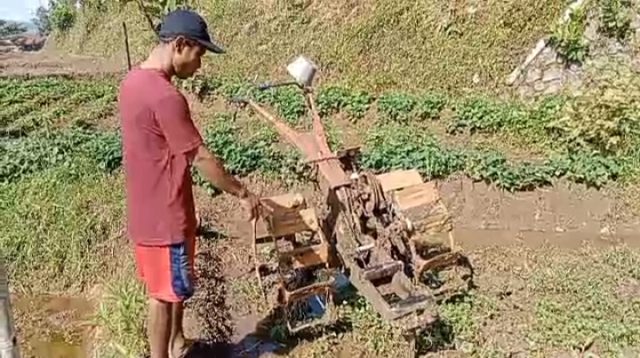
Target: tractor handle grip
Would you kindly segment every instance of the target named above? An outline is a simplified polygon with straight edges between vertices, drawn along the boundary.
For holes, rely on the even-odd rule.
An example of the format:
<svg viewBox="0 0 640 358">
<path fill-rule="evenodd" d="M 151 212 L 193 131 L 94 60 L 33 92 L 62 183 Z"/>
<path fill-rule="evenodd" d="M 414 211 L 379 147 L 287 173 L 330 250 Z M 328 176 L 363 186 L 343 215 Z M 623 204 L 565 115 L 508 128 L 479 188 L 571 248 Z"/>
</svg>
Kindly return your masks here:
<svg viewBox="0 0 640 358">
<path fill-rule="evenodd" d="M 256 86 L 258 90 L 263 91 L 273 88 L 279 87 L 290 86 L 296 86 L 300 87 L 300 85 L 295 81 L 286 81 L 282 82 L 277 82 L 275 83 L 271 82 L 267 82 L 260 84 Z"/>
</svg>

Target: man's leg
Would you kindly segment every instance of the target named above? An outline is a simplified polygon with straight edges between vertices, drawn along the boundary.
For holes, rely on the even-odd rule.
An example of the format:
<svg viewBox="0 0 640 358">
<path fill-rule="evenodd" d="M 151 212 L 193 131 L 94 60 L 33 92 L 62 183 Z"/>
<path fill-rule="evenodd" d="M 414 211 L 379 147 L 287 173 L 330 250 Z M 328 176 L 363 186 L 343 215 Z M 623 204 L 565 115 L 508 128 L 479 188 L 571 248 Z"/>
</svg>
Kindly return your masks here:
<svg viewBox="0 0 640 358">
<path fill-rule="evenodd" d="M 183 318 L 184 304 L 181 302 L 176 302 L 171 305 L 171 324 L 170 347 L 169 347 L 172 351 L 172 358 L 181 358 L 186 350 L 187 348 L 183 331 Z"/>
<path fill-rule="evenodd" d="M 149 321 L 148 334 L 150 345 L 150 358 L 169 358 L 168 354 L 172 322 L 172 304 L 152 298 L 149 299 Z"/>
<path fill-rule="evenodd" d="M 173 338 L 172 328 L 173 324 L 173 305 L 184 300 L 184 293 L 190 286 L 190 282 L 185 282 L 184 275 L 181 269 L 186 256 L 178 244 L 169 246 L 136 246 L 136 260 L 140 277 L 145 284 L 149 298 L 149 309 L 148 336 L 152 358 L 171 358 L 170 350 L 172 346 Z"/>
<path fill-rule="evenodd" d="M 184 305 L 184 301 L 190 298 L 193 294 L 195 282 L 194 266 L 195 256 L 195 237 L 191 237 L 186 239 L 181 246 L 174 247 L 174 257 L 179 258 L 178 263 L 179 270 L 174 270 L 174 278 L 178 278 L 176 287 L 174 289 L 178 294 L 179 299 L 172 303 L 172 317 L 170 342 L 171 358 L 184 358 L 190 348 L 184 336 L 183 325 Z"/>
</svg>

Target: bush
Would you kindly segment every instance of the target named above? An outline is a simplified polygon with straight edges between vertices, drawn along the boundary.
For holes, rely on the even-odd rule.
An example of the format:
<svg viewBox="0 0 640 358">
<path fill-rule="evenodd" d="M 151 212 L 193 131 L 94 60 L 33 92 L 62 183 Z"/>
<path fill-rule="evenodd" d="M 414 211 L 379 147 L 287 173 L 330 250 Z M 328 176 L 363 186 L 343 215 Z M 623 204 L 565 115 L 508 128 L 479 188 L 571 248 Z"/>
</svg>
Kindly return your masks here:
<svg viewBox="0 0 640 358">
<path fill-rule="evenodd" d="M 552 124 L 552 128 L 564 143 L 571 148 L 576 149 L 596 150 L 600 152 L 612 154 L 621 154 L 628 150 L 634 145 L 639 144 L 637 139 L 640 134 L 640 80 L 637 75 L 627 70 L 617 70 L 610 73 L 606 73 L 597 81 L 586 88 L 585 92 L 579 95 L 569 102 L 565 109 L 561 118 Z"/>
<path fill-rule="evenodd" d="M 339 112 L 340 111 L 345 111 L 353 121 L 362 118 L 368 110 L 374 99 L 371 95 L 363 91 L 355 91 L 339 87 L 328 87 L 328 88 L 321 90 L 317 98 L 318 109 L 319 109 L 321 115 L 326 115 Z"/>
<path fill-rule="evenodd" d="M 72 28 L 75 22 L 76 16 L 76 11 L 73 5 L 70 1 L 60 0 L 52 4 L 50 17 L 51 25 L 54 30 L 62 33 L 66 32 Z"/>
</svg>

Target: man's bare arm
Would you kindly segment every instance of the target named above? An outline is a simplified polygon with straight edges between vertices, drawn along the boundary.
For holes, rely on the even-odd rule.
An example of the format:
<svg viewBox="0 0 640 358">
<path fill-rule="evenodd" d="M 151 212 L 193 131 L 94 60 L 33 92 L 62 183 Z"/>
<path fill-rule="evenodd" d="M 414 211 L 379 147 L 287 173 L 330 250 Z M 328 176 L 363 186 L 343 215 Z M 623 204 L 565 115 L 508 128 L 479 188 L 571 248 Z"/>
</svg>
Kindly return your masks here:
<svg viewBox="0 0 640 358">
<path fill-rule="evenodd" d="M 248 191 L 234 176 L 227 172 L 221 160 L 212 154 L 203 144 L 196 149 L 194 157 L 193 164 L 203 175 L 207 180 L 217 188 L 243 199 L 247 197 L 250 193 Z"/>
</svg>

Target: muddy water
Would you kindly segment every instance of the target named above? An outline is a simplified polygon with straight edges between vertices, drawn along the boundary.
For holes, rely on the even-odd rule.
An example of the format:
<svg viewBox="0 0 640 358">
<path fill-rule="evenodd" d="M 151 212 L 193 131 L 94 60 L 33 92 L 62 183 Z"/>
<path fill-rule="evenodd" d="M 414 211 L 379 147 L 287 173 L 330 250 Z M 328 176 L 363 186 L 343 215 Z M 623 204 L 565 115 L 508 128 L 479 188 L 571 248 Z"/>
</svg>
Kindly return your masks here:
<svg viewBox="0 0 640 358">
<path fill-rule="evenodd" d="M 83 298 L 54 296 L 39 296 L 37 297 L 14 297 L 14 309 L 19 332 L 20 347 L 24 357 L 53 358 L 89 358 L 89 345 L 89 320 L 93 311 L 93 307 L 91 303 Z"/>
</svg>

